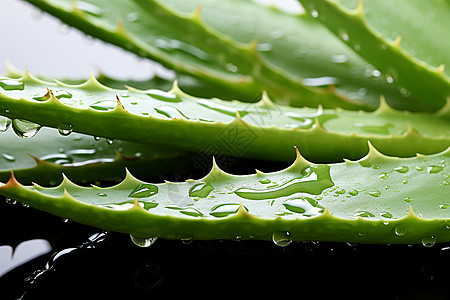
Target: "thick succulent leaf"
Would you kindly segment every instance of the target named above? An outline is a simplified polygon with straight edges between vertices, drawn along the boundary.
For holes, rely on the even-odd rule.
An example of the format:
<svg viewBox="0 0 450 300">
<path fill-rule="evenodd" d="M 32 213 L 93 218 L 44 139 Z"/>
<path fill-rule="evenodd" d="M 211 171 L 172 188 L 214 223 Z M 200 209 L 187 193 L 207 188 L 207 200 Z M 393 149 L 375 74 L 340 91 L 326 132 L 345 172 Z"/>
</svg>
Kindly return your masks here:
<svg viewBox="0 0 450 300">
<path fill-rule="evenodd" d="M 208 54 L 192 45 L 180 43 L 172 36 L 171 27 L 148 14 L 132 1 L 128 0 L 116 0 L 112 6 L 109 0 L 91 0 L 83 1 L 61 0 L 26 0 L 32 4 L 45 11 L 58 17 L 66 23 L 79 29 L 90 35 L 123 48 L 140 56 L 155 60 L 176 71 L 196 78 L 215 88 L 217 92 L 222 92 L 242 100 L 251 100 L 262 91 L 256 86 L 250 77 L 228 71 L 211 60 Z"/>
<path fill-rule="evenodd" d="M 228 89 L 208 88 L 224 99 L 237 98 L 253 101 L 261 89 L 248 86 L 249 77 L 242 78 L 244 74 L 253 76 L 277 101 L 297 106 L 301 105 L 332 107 L 374 109 L 378 104 L 380 93 L 384 95 L 392 106 L 399 109 L 422 110 L 426 108 L 419 105 L 414 98 L 400 93 L 397 87 L 390 85 L 373 75 L 371 67 L 344 45 L 321 25 L 305 15 L 298 18 L 256 4 L 251 1 L 174 1 L 164 4 L 151 1 L 140 1 L 147 13 L 130 1 L 111 7 L 100 0 L 76 1 L 65 0 L 39 1 L 30 2 L 57 16 L 66 22 L 90 34 L 161 62 L 176 71 L 198 76 L 214 77 L 233 86 Z M 201 84 L 202 90 L 192 88 L 200 82 L 185 76 L 180 76 L 180 84 L 188 92 L 197 96 L 204 96 L 206 84 Z M 79 3 L 83 7 L 106 7 L 94 13 L 83 13 L 78 9 L 72 14 L 72 3 Z M 188 14 L 181 14 L 165 5 L 174 4 Z M 204 19 L 200 19 L 200 11 L 192 13 L 199 4 L 202 8 Z M 281 37 L 279 32 L 289 31 Z M 119 31 L 115 26 L 120 21 Z M 231 91 L 241 89 L 237 93 Z"/>
<path fill-rule="evenodd" d="M 246 43 L 237 42 L 227 35 L 222 34 L 204 22 L 200 10 L 190 13 L 179 12 L 159 1 L 136 0 L 148 13 L 156 16 L 160 21 L 171 25 L 173 30 L 183 41 L 196 46 L 212 54 L 215 59 L 230 65 L 232 69 L 251 76 L 266 89 L 269 94 L 275 97 L 279 103 L 286 103 L 292 106 L 305 106 L 316 107 L 320 104 L 325 107 L 339 107 L 355 109 L 368 107 L 358 99 L 352 100 L 337 94 L 333 88 L 319 88 L 306 86 L 302 79 L 294 77 L 280 67 L 269 62 L 260 55 L 261 50 L 267 50 L 267 43 L 261 44 L 256 38 Z M 283 52 L 285 55 L 286 48 Z"/>
<path fill-rule="evenodd" d="M 337 161 L 343 158 L 358 159 L 366 154 L 368 139 L 385 154 L 396 156 L 413 156 L 417 153 L 429 154 L 442 151 L 450 145 L 448 107 L 434 114 L 424 113 L 406 113 L 393 110 L 383 103 L 377 111 L 371 113 L 340 110 L 304 108 L 290 108 L 276 105 L 265 96 L 257 103 L 245 103 L 215 99 L 201 99 L 192 97 L 179 90 L 176 86 L 169 92 L 153 89 L 143 91 L 134 89 L 118 90 L 105 87 L 92 77 L 82 85 L 68 85 L 57 81 L 52 83 L 39 80 L 27 73 L 22 79 L 2 79 L 3 90 L 0 94 L 0 114 L 13 119 L 23 119 L 56 128 L 69 125 L 76 132 L 113 139 L 168 146 L 183 150 L 252 158 L 288 161 L 294 157 L 290 150 L 294 146 L 301 147 L 306 158 L 315 161 Z M 33 135 L 40 125 L 33 124 L 23 129 L 25 136 Z"/>
<path fill-rule="evenodd" d="M 316 240 L 367 243 L 419 243 L 423 240 L 443 242 L 450 241 L 449 179 L 450 175 L 450 150 L 435 155 L 401 159 L 383 156 L 371 147 L 367 156 L 360 160 L 328 165 L 322 164 L 311 164 L 299 155 L 291 166 L 278 172 L 266 173 L 258 171 L 253 175 L 233 175 L 223 172 L 215 163 L 210 173 L 202 179 L 183 182 L 148 183 L 137 179 L 129 173 L 120 184 L 110 187 L 80 187 L 65 178 L 58 187 L 46 188 L 38 185 L 23 186 L 12 176 L 8 183 L 0 186 L 0 194 L 65 218 L 109 230 L 129 233 L 138 238 L 161 237 L 171 239 L 220 239 L 225 238 L 291 240 Z"/>
<path fill-rule="evenodd" d="M 202 22 L 219 33 L 231 37 L 234 41 L 244 44 L 248 44 L 257 40 L 256 50 L 261 59 L 272 68 L 276 67 L 282 70 L 283 76 L 293 78 L 300 79 L 302 83 L 310 88 L 324 91 L 327 86 L 334 86 L 334 92 L 343 97 L 362 100 L 370 107 L 377 107 L 380 95 L 384 95 L 387 102 L 393 107 L 398 109 L 417 110 L 426 109 L 426 107 L 395 85 L 386 82 L 375 69 L 319 22 L 305 14 L 292 15 L 270 8 L 258 6 L 252 1 L 182 0 L 159 1 L 171 6 L 173 11 L 180 11 L 186 13 L 192 13 L 200 6 Z M 202 37 L 203 34 L 192 37 L 185 34 L 179 26 L 174 28 L 173 32 L 180 31 L 179 38 L 191 43 L 197 43 L 201 48 L 208 47 L 201 38 L 194 40 L 195 37 Z M 257 74 L 253 76 L 260 82 L 264 82 L 269 92 L 272 84 L 270 76 Z M 138 2 L 149 3 L 153 1 L 141 0 Z M 232 62 L 233 57 L 227 59 Z M 273 95 L 282 96 L 277 93 Z"/>
<path fill-rule="evenodd" d="M 0 181 L 5 182 L 9 179 L 11 170 L 13 170 L 18 180 L 25 184 L 36 183 L 46 185 L 59 183 L 63 173 L 70 177 L 74 182 L 83 183 L 100 181 L 105 182 L 119 182 L 125 174 L 125 168 L 137 176 L 147 176 L 155 178 L 191 169 L 194 163 L 190 154 L 153 146 L 121 141 L 117 140 L 112 142 L 104 139 L 97 141 L 91 136 L 73 133 L 68 136 L 61 135 L 57 130 L 49 128 L 42 128 L 37 136 L 31 139 L 19 138 L 12 128 L 0 134 Z M 4 118 L 0 116 L 0 126 L 6 124 Z M 62 133 L 68 134 L 69 130 Z"/>
<path fill-rule="evenodd" d="M 360 1 L 358 6 L 352 10 L 338 1 L 322 0 L 318 1 L 302 0 L 308 10 L 313 15 L 369 62 L 378 68 L 385 76 L 387 81 L 395 83 L 407 93 L 413 94 L 426 105 L 433 109 L 438 109 L 445 105 L 447 98 L 450 94 L 450 82 L 449 73 L 444 71 L 444 65 L 449 63 L 448 53 L 450 49 L 448 38 L 450 34 L 450 4 L 446 1 L 364 1 Z M 353 1 L 343 1 L 348 5 Z"/>
</svg>

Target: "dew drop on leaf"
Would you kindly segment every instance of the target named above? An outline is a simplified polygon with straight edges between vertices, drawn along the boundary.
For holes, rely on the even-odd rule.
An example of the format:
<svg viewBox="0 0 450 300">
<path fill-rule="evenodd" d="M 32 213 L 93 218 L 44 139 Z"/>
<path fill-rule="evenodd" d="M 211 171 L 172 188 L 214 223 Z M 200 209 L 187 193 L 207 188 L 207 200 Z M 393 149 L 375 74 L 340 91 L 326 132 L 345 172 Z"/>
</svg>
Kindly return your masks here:
<svg viewBox="0 0 450 300">
<path fill-rule="evenodd" d="M 438 173 L 442 171 L 444 168 L 441 166 L 434 165 L 427 167 L 427 173 L 432 174 Z"/>
<path fill-rule="evenodd" d="M 379 197 L 381 196 L 381 192 L 379 191 L 372 191 L 368 193 L 369 195 L 375 197 Z"/>
<path fill-rule="evenodd" d="M 435 245 L 436 241 L 436 238 L 433 236 L 427 236 L 429 237 L 424 237 L 422 240 L 422 245 L 428 248 L 429 248 Z"/>
<path fill-rule="evenodd" d="M 94 16 L 101 16 L 102 12 L 102 9 L 99 7 L 90 3 L 81 1 L 77 1 L 76 4 L 77 9 Z"/>
<path fill-rule="evenodd" d="M 214 187 L 209 183 L 200 183 L 192 186 L 189 190 L 189 196 L 192 197 L 206 198 L 214 189 Z"/>
<path fill-rule="evenodd" d="M 148 247 L 155 243 L 155 242 L 157 239 L 157 237 L 148 238 L 144 238 L 136 237 L 131 234 L 130 233 L 130 237 L 133 243 L 138 246 L 141 247 Z"/>
<path fill-rule="evenodd" d="M 221 204 L 214 206 L 211 210 L 211 211 L 210 215 L 221 218 L 221 217 L 225 217 L 231 214 L 237 213 L 238 210 L 240 205 L 236 203 L 223 203 L 225 204 Z"/>
<path fill-rule="evenodd" d="M 14 156 L 6 153 L 4 153 L 1 155 L 6 161 L 11 162 L 13 162 L 17 159 Z"/>
<path fill-rule="evenodd" d="M 31 122 L 26 120 L 19 119 L 15 119 L 13 120 L 12 121 L 12 128 L 16 135 L 22 138 L 31 138 L 36 135 L 41 128 L 42 126 L 36 123 Z"/>
<path fill-rule="evenodd" d="M 172 93 L 159 90 L 155 89 L 150 89 L 152 90 L 147 90 L 145 93 L 149 96 L 153 98 L 161 101 L 170 102 L 180 102 L 183 100 L 177 96 L 178 95 Z"/>
<path fill-rule="evenodd" d="M 277 231 L 272 234 L 272 239 L 275 245 L 282 247 L 285 247 L 289 245 L 292 241 L 290 237 L 290 233 L 286 231 Z"/>
<path fill-rule="evenodd" d="M 9 127 L 11 123 L 11 120 L 9 118 L 2 116 L 0 116 L 0 132 L 5 132 Z"/>
<path fill-rule="evenodd" d="M 406 226 L 402 225 L 397 225 L 396 227 L 395 225 L 394 231 L 396 235 L 400 237 L 405 235 L 406 234 L 408 230 Z"/>
<path fill-rule="evenodd" d="M 156 185 L 145 183 L 140 183 L 129 195 L 129 197 L 138 198 L 146 198 L 154 195 L 158 193 L 158 188 Z"/>
<path fill-rule="evenodd" d="M 112 110 L 116 107 L 117 103 L 117 101 L 109 100 L 103 100 L 94 103 L 90 105 L 90 107 L 96 110 L 98 110 L 105 111 Z"/>
<path fill-rule="evenodd" d="M 58 131 L 62 136 L 66 136 L 70 135 L 73 131 L 73 126 L 71 124 L 67 123 L 62 123 L 58 125 Z"/>
<path fill-rule="evenodd" d="M 398 167 L 394 169 L 396 171 L 400 173 L 405 173 L 409 171 L 409 168 L 406 166 L 400 166 L 402 167 Z"/>
<path fill-rule="evenodd" d="M 24 88 L 24 83 L 18 80 L 10 79 L 0 79 L 0 87 L 4 89 L 2 90 L 23 90 Z"/>
</svg>

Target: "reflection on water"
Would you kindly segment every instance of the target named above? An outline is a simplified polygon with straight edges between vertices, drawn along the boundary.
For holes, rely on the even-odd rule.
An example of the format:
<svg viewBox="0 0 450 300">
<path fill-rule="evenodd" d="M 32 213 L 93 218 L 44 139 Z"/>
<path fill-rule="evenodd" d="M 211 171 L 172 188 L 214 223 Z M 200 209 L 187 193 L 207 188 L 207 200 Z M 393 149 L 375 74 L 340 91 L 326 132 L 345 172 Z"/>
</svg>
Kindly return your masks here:
<svg viewBox="0 0 450 300">
<path fill-rule="evenodd" d="M 47 240 L 41 239 L 34 239 L 30 240 L 21 242 L 14 250 L 11 246 L 7 245 L 0 246 L 0 277 L 9 271 L 39 256 L 49 253 L 52 249 L 51 245 Z"/>
</svg>

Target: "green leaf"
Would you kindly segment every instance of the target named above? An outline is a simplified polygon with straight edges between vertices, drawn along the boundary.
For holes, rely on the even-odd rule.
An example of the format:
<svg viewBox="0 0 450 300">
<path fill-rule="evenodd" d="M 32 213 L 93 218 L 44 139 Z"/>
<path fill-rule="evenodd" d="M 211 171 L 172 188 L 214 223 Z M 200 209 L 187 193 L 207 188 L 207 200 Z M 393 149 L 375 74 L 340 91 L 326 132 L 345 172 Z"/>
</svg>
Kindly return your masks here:
<svg viewBox="0 0 450 300">
<path fill-rule="evenodd" d="M 49 128 L 41 128 L 38 134 L 30 139 L 19 138 L 10 127 L 8 131 L 0 133 L 0 144 L 5 145 L 0 152 L 0 182 L 6 182 L 12 170 L 19 181 L 25 184 L 35 183 L 45 185 L 57 184 L 62 178 L 62 174 L 69 176 L 73 181 L 81 184 L 97 182 L 118 182 L 124 177 L 126 168 L 137 176 L 158 178 L 194 168 L 194 161 L 191 154 L 181 152 L 148 145 L 126 142 L 118 140 L 110 141 L 103 139 L 96 141 L 93 137 L 75 133 L 65 136 L 61 135 L 57 130 Z M 0 126 L 6 122 L 4 118 L 0 116 Z"/>
<path fill-rule="evenodd" d="M 168 15 L 184 13 L 186 17 L 184 21 L 177 18 L 178 22 L 187 22 L 197 8 L 202 21 L 208 31 L 208 36 L 216 32 L 221 36 L 229 37 L 234 41 L 244 45 L 257 41 L 256 51 L 260 60 L 275 72 L 278 72 L 289 80 L 297 81 L 297 85 L 305 85 L 308 90 L 321 91 L 320 96 L 305 94 L 306 100 L 295 100 L 308 106 L 314 106 L 314 97 L 321 97 L 318 101 L 326 108 L 330 92 L 341 98 L 348 98 L 349 102 L 361 100 L 369 109 L 377 107 L 380 96 L 383 95 L 388 103 L 396 109 L 411 110 L 427 110 L 427 106 L 422 104 L 395 84 L 387 83 L 374 67 L 362 58 L 319 22 L 305 14 L 290 14 L 268 7 L 256 5 L 255 1 L 232 0 L 228 1 L 194 0 L 181 0 L 158 1 L 138 0 L 144 5 L 156 5 L 152 2 L 158 2 L 163 6 L 170 7 Z M 256 80 L 262 84 L 270 95 L 279 102 L 289 93 L 273 91 L 273 81 L 281 79 L 273 79 L 273 75 L 266 73 L 253 75 Z M 210 44 L 216 39 L 203 39 L 205 34 L 184 35 L 184 26 L 174 26 L 173 32 L 179 32 L 178 38 L 189 43 L 193 43 L 203 49 L 208 49 L 205 40 Z M 218 50 L 212 52 L 219 62 L 225 56 Z M 282 88 L 300 92 L 300 87 L 291 87 L 286 82 Z M 161 22 L 169 22 L 170 18 L 166 14 L 160 13 Z M 234 61 L 236 70 L 241 70 L 241 62 Z M 227 59 L 232 67 L 234 57 L 230 55 Z M 333 87 L 334 91 L 326 90 Z M 289 95 L 293 100 L 296 96 Z M 154 13 L 160 10 L 152 9 Z M 295 101 L 290 103 L 297 106 Z"/>
<path fill-rule="evenodd" d="M 355 159 L 361 158 L 367 151 L 367 140 L 385 154 L 395 156 L 413 156 L 417 153 L 430 154 L 445 150 L 450 144 L 448 114 L 448 106 L 437 113 L 406 113 L 390 109 L 383 100 L 378 110 L 370 113 L 340 110 L 304 108 L 292 108 L 275 105 L 266 95 L 257 103 L 246 103 L 192 97 L 179 90 L 176 85 L 168 92 L 155 89 L 142 91 L 134 89 L 120 90 L 105 87 L 92 77 L 82 85 L 70 85 L 59 82 L 46 82 L 36 79 L 27 73 L 22 79 L 3 79 L 12 82 L 15 89 L 5 90 L 0 94 L 0 114 L 13 119 L 23 119 L 33 122 L 24 128 L 25 134 L 32 135 L 39 125 L 57 128 L 62 124 L 69 124 L 75 132 L 112 139 L 159 145 L 189 151 L 232 156 L 282 161 L 290 161 L 293 157 L 291 150 L 293 146 L 302 147 L 303 155 L 312 161 L 338 161 L 344 158 Z M 61 97 L 57 95 L 71 95 L 71 97 Z"/>
<path fill-rule="evenodd" d="M 444 65 L 449 63 L 450 44 L 447 38 L 450 34 L 450 4 L 445 1 L 364 1 L 360 1 L 358 6 L 352 10 L 338 1 L 322 0 L 316 1 L 302 0 L 309 12 L 325 25 L 364 58 L 371 63 L 383 73 L 387 81 L 395 84 L 406 92 L 413 95 L 431 109 L 435 110 L 444 106 L 450 94 L 450 82 L 449 73 L 444 71 Z M 355 1 L 342 1 L 347 4 Z"/>
<path fill-rule="evenodd" d="M 31 4 L 59 18 L 69 25 L 78 28 L 87 34 L 98 38 L 132 52 L 139 56 L 155 60 L 167 67 L 188 76 L 182 78 L 188 80 L 190 76 L 196 78 L 217 91 L 221 91 L 225 94 L 232 95 L 234 99 L 251 100 L 262 91 L 247 75 L 230 73 L 210 60 L 207 54 L 191 45 L 176 43 L 171 32 L 171 27 L 148 14 L 132 1 L 126 0 L 118 0 L 112 5 L 108 0 L 83 1 L 61 0 L 28 0 Z M 172 39 L 176 45 L 171 44 Z"/>
<path fill-rule="evenodd" d="M 12 176 L 7 184 L 0 185 L 0 194 L 65 218 L 107 230 L 129 233 L 138 238 L 199 239 L 218 239 L 229 238 L 277 240 L 280 235 L 289 240 L 312 240 L 366 243 L 421 243 L 423 239 L 441 242 L 450 241 L 448 201 L 450 169 L 450 150 L 435 155 L 401 159 L 381 155 L 371 146 L 369 152 L 362 160 L 333 164 L 313 164 L 303 159 L 298 152 L 295 162 L 289 167 L 278 172 L 266 173 L 258 171 L 253 175 L 233 175 L 223 172 L 215 163 L 210 173 L 203 178 L 179 183 L 169 182 L 153 184 L 136 179 L 129 173 L 120 184 L 109 187 L 81 187 L 71 182 L 65 177 L 59 186 L 52 188 L 37 186 L 23 186 Z"/>
</svg>

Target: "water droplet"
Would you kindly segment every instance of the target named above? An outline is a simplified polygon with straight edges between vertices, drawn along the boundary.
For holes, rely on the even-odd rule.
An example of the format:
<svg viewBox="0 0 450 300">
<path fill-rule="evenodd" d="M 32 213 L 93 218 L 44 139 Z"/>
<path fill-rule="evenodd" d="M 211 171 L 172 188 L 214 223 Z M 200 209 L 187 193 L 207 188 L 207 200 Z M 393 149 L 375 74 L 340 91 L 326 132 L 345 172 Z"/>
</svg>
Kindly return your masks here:
<svg viewBox="0 0 450 300">
<path fill-rule="evenodd" d="M 379 191 L 372 191 L 368 193 L 369 195 L 375 197 L 379 197 L 381 196 L 381 192 Z"/>
<path fill-rule="evenodd" d="M 303 82 L 304 85 L 308 86 L 312 86 L 317 87 L 322 86 L 335 85 L 337 82 L 337 78 L 328 76 L 324 76 L 326 77 L 307 78 L 304 78 L 302 82 Z"/>
<path fill-rule="evenodd" d="M 357 212 L 352 216 L 364 218 L 365 217 L 374 217 L 376 216 L 372 213 L 368 211 L 364 210 L 361 210 Z"/>
<path fill-rule="evenodd" d="M 108 196 L 107 195 L 107 194 L 100 192 L 101 193 L 97 193 L 97 197 L 103 198 Z"/>
<path fill-rule="evenodd" d="M 111 110 L 112 110 L 116 107 L 117 103 L 117 101 L 109 100 L 101 100 L 90 105 L 90 107 L 96 110 L 106 111 Z"/>
<path fill-rule="evenodd" d="M 354 196 L 358 195 L 358 191 L 357 190 L 353 190 L 348 193 L 352 196 Z"/>
<path fill-rule="evenodd" d="M 306 217 L 311 217 L 319 215 L 323 213 L 324 209 L 324 207 L 320 205 L 318 201 L 308 197 L 301 197 L 303 198 L 291 199 L 290 199 L 283 203 L 283 206 L 288 210 Z"/>
<path fill-rule="evenodd" d="M 390 75 L 386 75 L 385 78 L 387 83 L 391 83 L 390 84 L 394 82 L 394 80 L 392 76 Z"/>
<path fill-rule="evenodd" d="M 396 227 L 395 225 L 394 231 L 396 235 L 400 237 L 405 235 L 406 234 L 408 230 L 406 226 L 402 225 L 397 225 Z"/>
<path fill-rule="evenodd" d="M 68 223 L 69 219 L 67 218 L 62 218 L 61 220 L 63 221 L 61 222 Z"/>
<path fill-rule="evenodd" d="M 332 62 L 335 63 L 343 63 L 347 62 L 348 59 L 346 55 L 342 54 L 343 55 L 333 55 L 331 59 Z"/>
<path fill-rule="evenodd" d="M 232 214 L 236 213 L 239 209 L 240 205 L 235 203 L 226 203 L 224 204 L 220 204 L 213 207 L 210 214 L 211 215 L 215 217 L 225 217 L 231 214 Z"/>
<path fill-rule="evenodd" d="M 145 91 L 146 94 L 153 98 L 161 101 L 170 102 L 180 102 L 183 100 L 175 94 L 171 93 L 172 92 L 167 92 L 160 90 L 154 89 L 149 90 Z"/>
<path fill-rule="evenodd" d="M 53 95 L 58 99 L 64 98 L 68 98 L 68 99 L 72 98 L 72 94 L 65 90 L 55 90 L 57 91 L 53 91 Z"/>
<path fill-rule="evenodd" d="M 335 193 L 340 195 L 345 193 L 345 190 L 343 189 L 338 189 Z"/>
<path fill-rule="evenodd" d="M 413 199 L 409 197 L 405 197 L 404 200 L 404 201 L 408 203 L 413 201 Z"/>
<path fill-rule="evenodd" d="M 58 31 L 62 34 L 67 34 L 69 33 L 71 28 L 70 26 L 66 24 L 61 22 L 58 27 Z"/>
<path fill-rule="evenodd" d="M 384 134 L 386 135 L 390 134 L 390 128 L 394 128 L 395 127 L 394 124 L 391 123 L 387 123 L 383 125 L 372 125 L 361 123 L 357 123 L 353 124 L 357 127 L 358 127 L 363 131 L 370 133 L 380 134 Z"/>
<path fill-rule="evenodd" d="M 234 73 L 238 71 L 238 67 L 235 65 L 231 63 L 227 63 L 225 66 L 226 70 L 230 72 L 233 72 Z"/>
<path fill-rule="evenodd" d="M 317 18 L 319 15 L 318 11 L 316 10 L 311 10 L 311 15 L 313 18 Z"/>
<path fill-rule="evenodd" d="M 4 152 L 1 156 L 7 161 L 9 162 L 13 162 L 17 159 L 15 157 L 9 154 L 5 153 Z"/>
<path fill-rule="evenodd" d="M 90 3 L 85 2 L 81 1 L 77 1 L 76 4 L 77 9 L 78 9 L 93 16 L 101 16 L 102 12 L 102 9 L 99 7 Z"/>
<path fill-rule="evenodd" d="M 398 167 L 394 169 L 396 171 L 400 173 L 405 173 L 409 171 L 409 167 L 405 166 L 400 166 L 402 167 Z"/>
<path fill-rule="evenodd" d="M 339 35 L 342 40 L 347 42 L 348 40 L 349 42 L 349 36 L 347 32 L 342 30 L 340 31 L 339 31 L 338 35 L 339 33 Z"/>
<path fill-rule="evenodd" d="M 17 202 L 18 201 L 8 198 L 5 199 L 5 200 L 7 204 L 12 205 L 16 204 Z"/>
<path fill-rule="evenodd" d="M 292 241 L 290 237 L 290 233 L 285 231 L 277 231 L 272 234 L 272 239 L 275 245 L 282 247 L 285 247 L 289 245 Z"/>
<path fill-rule="evenodd" d="M 190 207 L 186 208 L 184 208 L 180 210 L 180 214 L 181 212 L 182 214 L 194 217 L 203 217 L 203 214 L 201 212 L 194 208 Z"/>
<path fill-rule="evenodd" d="M 166 105 L 163 106 L 160 106 L 153 109 L 156 111 L 156 112 L 169 118 L 184 119 L 190 119 L 185 115 L 178 109 L 172 106 Z"/>
<path fill-rule="evenodd" d="M 193 185 L 189 190 L 189 196 L 192 197 L 206 198 L 214 189 L 214 187 L 209 183 L 200 183 Z"/>
<path fill-rule="evenodd" d="M 130 234 L 130 237 L 133 243 L 138 246 L 141 247 L 148 247 L 155 243 L 155 242 L 157 239 L 157 237 L 147 238 L 142 238 L 133 236 L 135 235 Z"/>
<path fill-rule="evenodd" d="M 389 177 L 389 173 L 383 173 L 379 175 L 379 178 L 383 180 L 390 178 Z"/>
<path fill-rule="evenodd" d="M 24 83 L 18 80 L 12 79 L 0 79 L 0 87 L 4 89 L 2 90 L 24 90 Z"/>
<path fill-rule="evenodd" d="M 258 51 L 262 52 L 266 52 L 271 50 L 272 48 L 272 44 L 268 43 L 258 43 L 257 47 L 256 47 Z"/>
<path fill-rule="evenodd" d="M 271 180 L 269 179 L 262 179 L 258 181 L 262 184 L 267 184 L 271 183 Z"/>
<path fill-rule="evenodd" d="M 0 116 L 0 132 L 5 132 L 9 127 L 11 123 L 11 120 L 9 118 L 2 116 Z"/>
<path fill-rule="evenodd" d="M 114 141 L 113 139 L 108 139 L 107 137 L 106 141 L 108 145 L 112 145 Z"/>
<path fill-rule="evenodd" d="M 439 208 L 442 209 L 446 209 L 450 207 L 450 205 L 448 204 L 443 204 L 439 205 Z"/>
<path fill-rule="evenodd" d="M 39 159 L 44 161 L 51 162 L 57 164 L 62 164 L 73 163 L 73 159 L 66 154 L 64 153 L 53 153 L 55 154 L 50 154 L 39 157 Z"/>
<path fill-rule="evenodd" d="M 150 197 L 158 193 L 158 188 L 156 185 L 145 183 L 141 183 L 130 193 L 128 197 L 137 198 L 145 198 Z"/>
<path fill-rule="evenodd" d="M 31 138 L 36 135 L 41 128 L 42 126 L 36 123 L 31 122 L 26 120 L 19 119 L 15 119 L 13 120 L 12 121 L 12 126 L 13 130 L 16 134 L 18 136 L 22 138 Z"/>
<path fill-rule="evenodd" d="M 444 168 L 441 166 L 434 165 L 427 167 L 427 173 L 431 174 L 435 174 L 441 172 Z"/>
<path fill-rule="evenodd" d="M 380 216 L 384 218 L 391 218 L 394 216 L 389 212 L 385 211 L 381 213 L 380 212 Z"/>
<path fill-rule="evenodd" d="M 314 125 L 314 119 L 319 117 L 321 115 L 317 114 L 301 114 L 293 112 L 287 112 L 286 115 L 288 117 L 295 120 L 297 122 L 294 124 L 289 124 L 285 126 L 287 127 L 292 128 L 311 129 Z M 319 120 L 320 123 L 323 124 L 320 119 Z"/>
<path fill-rule="evenodd" d="M 212 101 L 204 99 L 201 99 L 196 102 L 202 106 L 221 113 L 234 117 L 236 116 L 238 110 L 234 107 L 230 107 L 216 103 Z M 248 114 L 248 112 L 243 110 L 239 110 L 239 113 L 241 117 L 243 117 Z"/>
<path fill-rule="evenodd" d="M 73 126 L 71 124 L 67 123 L 62 123 L 58 125 L 58 131 L 60 135 L 66 136 L 70 135 L 73 131 Z"/>
<path fill-rule="evenodd" d="M 179 40 L 173 39 L 161 38 L 157 38 L 159 39 L 154 40 L 154 45 L 167 51 L 173 52 L 174 50 L 183 52 L 186 54 L 191 55 L 201 60 L 206 61 L 211 61 L 211 55 L 199 48 L 192 45 Z M 208 39 L 204 42 L 208 43 Z"/>
<path fill-rule="evenodd" d="M 424 237 L 422 240 L 422 245 L 428 248 L 429 248 L 435 245 L 436 241 L 436 238 L 433 236 L 427 236 L 429 237 Z"/>
<path fill-rule="evenodd" d="M 127 13 L 126 19 L 127 21 L 132 23 L 138 20 L 139 17 L 137 12 L 132 12 L 128 14 Z"/>
<path fill-rule="evenodd" d="M 302 177 L 292 179 L 282 185 L 271 188 L 260 189 L 246 188 L 239 188 L 234 193 L 243 198 L 251 200 L 255 200 L 272 199 L 291 195 L 295 193 L 302 192 L 318 195 L 322 193 L 323 190 L 334 185 L 330 176 L 330 167 L 326 165 L 319 165 L 313 166 L 305 170 L 306 174 Z"/>
</svg>

